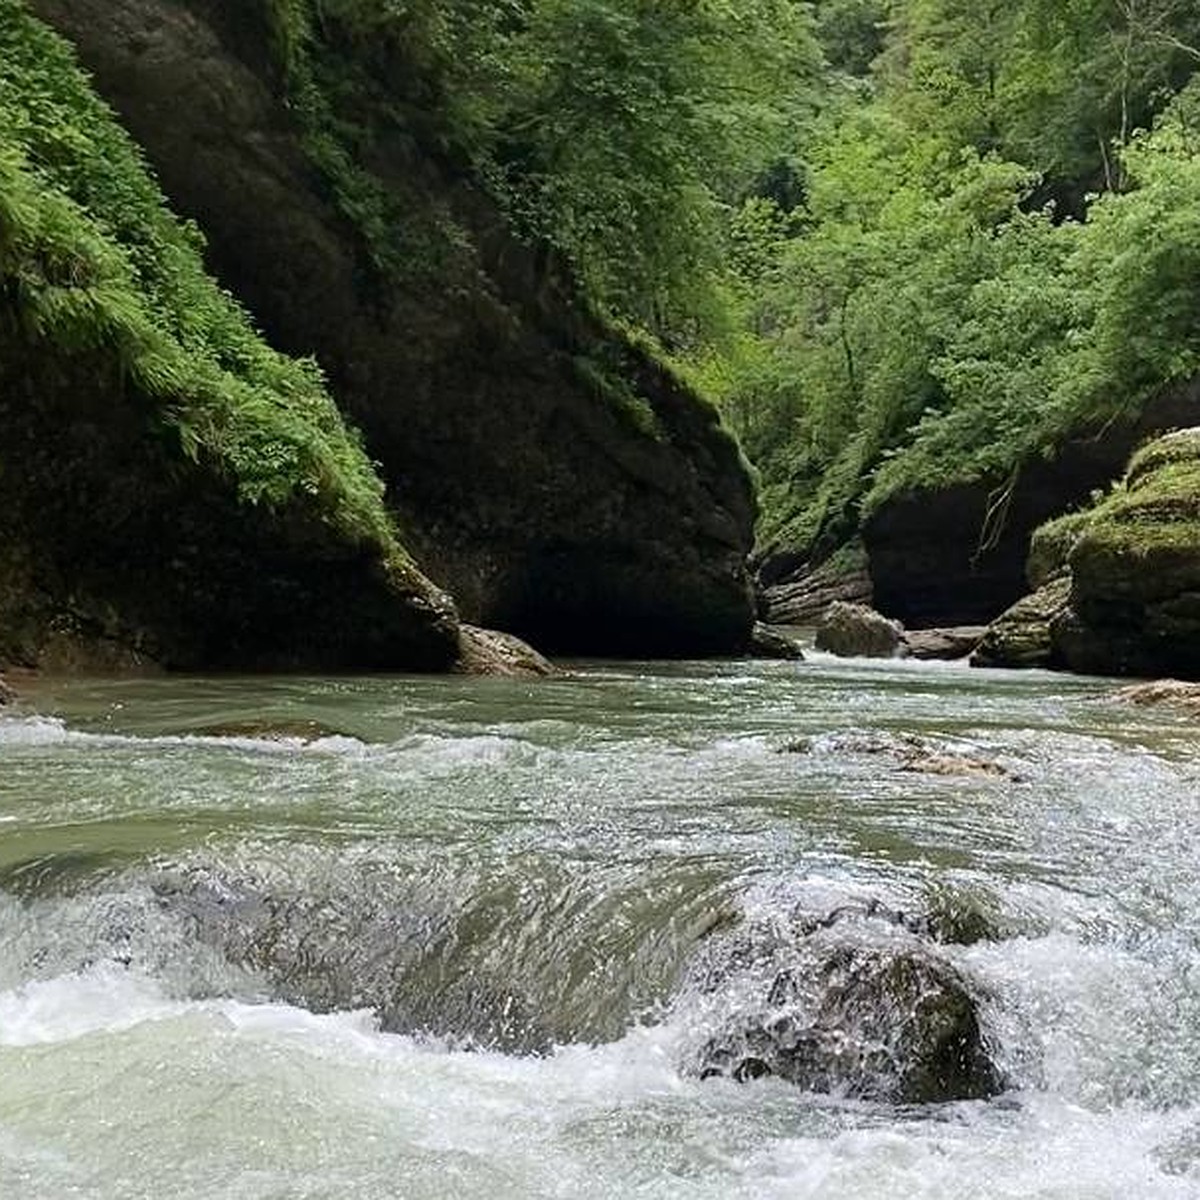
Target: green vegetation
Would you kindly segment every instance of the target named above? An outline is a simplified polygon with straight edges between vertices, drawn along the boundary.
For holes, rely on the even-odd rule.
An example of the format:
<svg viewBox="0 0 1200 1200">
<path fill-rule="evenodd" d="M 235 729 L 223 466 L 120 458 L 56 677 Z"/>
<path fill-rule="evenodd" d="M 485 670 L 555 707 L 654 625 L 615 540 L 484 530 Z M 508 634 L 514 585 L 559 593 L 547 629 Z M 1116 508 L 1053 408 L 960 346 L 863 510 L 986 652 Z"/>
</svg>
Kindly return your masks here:
<svg viewBox="0 0 1200 1200">
<path fill-rule="evenodd" d="M 472 208 L 482 190 L 530 246 L 533 282 L 557 303 L 571 290 L 595 315 L 715 399 L 761 477 L 762 543 L 824 558 L 855 537 L 864 518 L 896 493 L 978 479 L 996 490 L 995 521 L 1003 520 L 1005 488 L 1028 461 L 1053 455 L 1066 436 L 1136 412 L 1166 382 L 1200 371 L 1200 83 L 1200 9 L 1181 0 L 543 0 L 263 0 L 244 18 L 270 34 L 278 76 L 312 162 L 362 241 L 365 287 L 436 287 L 467 302 L 498 291 L 482 265 L 492 208 Z M 395 548 L 375 472 L 339 419 L 315 367 L 276 356 L 202 269 L 200 232 L 171 218 L 137 153 L 54 39 L 14 0 L 0 0 L 0 270 L 24 330 L 50 344 L 111 349 L 185 455 L 218 468 L 247 502 L 274 505 L 304 495 L 345 534 Z M 619 353 L 611 364 L 563 335 L 584 386 L 644 435 L 662 434 Z M 452 182 L 434 202 L 430 171 Z"/>
<path fill-rule="evenodd" d="M 833 1 L 816 5 L 829 65 L 822 118 L 792 152 L 803 165 L 803 197 L 789 210 L 760 195 L 747 200 L 756 238 L 740 340 L 712 354 L 702 371 L 764 477 L 761 541 L 821 557 L 854 534 L 863 518 L 896 493 L 982 478 L 995 488 L 999 521 L 1007 486 L 1025 462 L 1053 454 L 1066 436 L 1136 412 L 1165 382 L 1200 371 L 1200 326 L 1194 301 L 1200 269 L 1200 88 L 1188 81 L 1200 62 L 1200 12 L 1175 0 L 1092 0 L 968 5 L 952 0 Z"/>
<path fill-rule="evenodd" d="M 228 479 L 243 503 L 274 508 L 300 502 L 350 542 L 374 544 L 395 570 L 407 568 L 384 507 L 382 485 L 357 439 L 345 426 L 314 363 L 287 359 L 266 345 L 243 309 L 204 272 L 200 231 L 172 216 L 138 151 L 94 93 L 65 43 L 29 15 L 20 0 L 0 0 L 0 310 L 9 335 L 47 354 L 90 352 L 116 363 L 130 390 L 147 401 L 147 417 L 181 456 Z"/>
<path fill-rule="evenodd" d="M 517 233 L 538 246 L 547 273 L 561 264 L 584 301 L 601 317 L 632 323 L 675 349 L 693 350 L 731 329 L 725 262 L 732 252 L 728 216 L 772 169 L 787 175 L 786 154 L 798 128 L 810 125 L 821 61 L 808 5 L 798 0 L 710 0 L 650 4 L 640 0 L 409 0 L 265 0 L 276 51 L 310 156 L 323 172 L 340 207 L 363 234 L 371 260 L 385 278 L 405 280 L 421 269 L 464 278 L 472 263 L 470 237 L 448 212 L 423 217 L 401 176 L 382 181 L 363 168 L 379 135 L 439 157 L 452 172 L 487 190 Z"/>
<path fill-rule="evenodd" d="M 1131 460 L 1126 479 L 1094 507 L 1075 518 L 1073 552 L 1081 543 L 1089 554 L 1101 550 L 1107 555 L 1135 564 L 1173 550 L 1188 562 L 1195 561 L 1200 540 L 1200 440 L 1191 429 L 1152 442 Z"/>
</svg>

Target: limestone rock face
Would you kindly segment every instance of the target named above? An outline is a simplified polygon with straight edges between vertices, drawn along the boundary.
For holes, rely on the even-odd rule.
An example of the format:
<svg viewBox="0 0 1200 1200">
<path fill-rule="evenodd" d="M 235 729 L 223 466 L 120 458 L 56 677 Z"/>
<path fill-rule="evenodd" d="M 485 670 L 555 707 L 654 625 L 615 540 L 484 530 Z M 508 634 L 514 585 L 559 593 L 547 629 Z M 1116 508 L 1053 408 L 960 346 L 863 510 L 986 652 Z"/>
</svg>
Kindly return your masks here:
<svg viewBox="0 0 1200 1200">
<path fill-rule="evenodd" d="M 863 657 L 884 658 L 893 657 L 903 653 L 904 630 L 900 624 L 863 605 L 835 602 L 829 609 L 817 631 L 815 648 L 843 657 Z"/>
<path fill-rule="evenodd" d="M 762 585 L 762 606 L 765 619 L 772 624 L 799 625 L 817 625 L 833 603 L 838 601 L 868 605 L 873 602 L 872 582 L 863 559 L 856 558 L 848 564 L 837 561 L 827 562 L 811 570 L 806 567 L 792 567 L 782 559 L 770 560 L 760 569 L 759 578 Z"/>
<path fill-rule="evenodd" d="M 279 508 L 241 504 L 227 480 L 172 450 L 146 422 L 146 403 L 106 353 L 30 345 L 14 329 L 0 297 L 0 663 L 61 671 L 142 672 L 157 664 L 180 669 L 449 669 L 457 647 L 457 618 L 451 601 L 410 565 L 385 561 L 377 549 L 342 537 L 298 498 Z"/>
<path fill-rule="evenodd" d="M 1134 450 L 1149 437 L 1169 429 L 1200 424 L 1200 379 L 1167 387 L 1133 419 L 1113 422 L 1060 445 L 1052 460 L 1032 462 L 1020 472 L 1007 495 L 1004 480 L 985 480 L 941 489 L 901 494 L 887 500 L 867 519 L 863 533 L 874 590 L 874 605 L 911 628 L 989 623 L 1034 587 L 1047 581 L 1043 572 L 1036 580 L 1026 580 L 1031 534 L 1046 522 L 1089 502 L 1090 495 L 1119 478 Z"/>
<path fill-rule="evenodd" d="M 1060 577 L 1037 591 L 1021 599 L 1004 613 L 989 627 L 971 659 L 972 666 L 1010 668 L 1051 668 L 1062 665 L 1052 632 L 1055 623 L 1062 620 L 1068 611 L 1071 588 L 1069 577 Z"/>
<path fill-rule="evenodd" d="M 732 652 L 745 646 L 754 615 L 745 567 L 756 512 L 751 485 L 734 443 L 711 410 L 662 366 L 589 315 L 551 255 L 516 241 L 413 99 L 387 90 L 415 86 L 409 63 L 356 53 L 332 8 L 322 21 L 322 71 L 347 83 L 330 102 L 354 107 L 338 114 L 363 134 L 361 166 L 389 198 L 401 235 L 418 239 L 428 254 L 399 254 L 400 274 L 374 269 L 365 236 L 334 204 L 330 183 L 307 155 L 296 109 L 288 104 L 261 6 L 237 0 L 33 0 L 31 8 L 73 40 L 100 90 L 144 148 L 177 212 L 196 220 L 208 239 L 208 261 L 227 287 L 248 305 L 275 346 L 290 353 L 315 354 L 383 470 L 406 543 L 427 575 L 453 596 L 465 620 L 518 633 L 550 651 L 663 655 Z"/>
</svg>

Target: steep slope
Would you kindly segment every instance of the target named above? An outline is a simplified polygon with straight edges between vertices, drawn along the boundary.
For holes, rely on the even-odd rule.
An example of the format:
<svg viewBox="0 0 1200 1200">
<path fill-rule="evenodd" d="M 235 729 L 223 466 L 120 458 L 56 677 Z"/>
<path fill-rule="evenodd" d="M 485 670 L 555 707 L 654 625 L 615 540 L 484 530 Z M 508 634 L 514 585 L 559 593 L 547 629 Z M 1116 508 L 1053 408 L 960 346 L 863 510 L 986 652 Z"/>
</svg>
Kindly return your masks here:
<svg viewBox="0 0 1200 1200">
<path fill-rule="evenodd" d="M 278 356 L 258 336 L 246 315 L 202 270 L 197 233 L 173 219 L 133 146 L 73 64 L 69 48 L 14 0 L 0 1 L 0 662 L 108 667 L 151 660 L 170 666 L 388 666 L 445 669 L 457 655 L 457 623 L 451 603 L 420 574 L 398 541 L 382 503 L 382 486 L 312 367 Z"/>
<path fill-rule="evenodd" d="M 1034 538 L 1029 574 L 1038 591 L 994 624 L 977 658 L 981 666 L 1060 666 L 1087 673 L 1200 677 L 1200 429 L 1191 427 L 1152 441 L 1132 458 L 1124 481 L 1094 507 L 1044 526 Z"/>
<path fill-rule="evenodd" d="M 434 579 L 454 594 L 466 618 L 518 632 L 545 648 L 597 652 L 710 653 L 742 646 L 749 635 L 753 609 L 743 568 L 754 517 L 752 491 L 736 448 L 711 411 L 658 364 L 584 311 L 549 255 L 515 242 L 445 140 L 400 39 L 363 38 L 340 4 L 326 5 L 311 38 L 288 39 L 278 16 L 298 6 L 229 0 L 34 0 L 32 7 L 73 39 L 97 83 L 152 159 L 174 204 L 206 230 L 214 270 L 258 315 L 274 342 L 292 353 L 316 354 L 382 467 L 408 543 Z"/>
<path fill-rule="evenodd" d="M 1138 413 L 1063 442 L 1053 457 L 1025 464 L 1011 480 L 994 478 L 900 493 L 888 498 L 868 517 L 863 530 L 877 607 L 913 628 L 991 621 L 1026 592 L 1026 565 L 1032 533 L 1046 521 L 1087 504 L 1091 494 L 1118 479 L 1135 448 L 1155 433 L 1200 422 L 1200 385 L 1185 382 L 1166 389 Z"/>
</svg>

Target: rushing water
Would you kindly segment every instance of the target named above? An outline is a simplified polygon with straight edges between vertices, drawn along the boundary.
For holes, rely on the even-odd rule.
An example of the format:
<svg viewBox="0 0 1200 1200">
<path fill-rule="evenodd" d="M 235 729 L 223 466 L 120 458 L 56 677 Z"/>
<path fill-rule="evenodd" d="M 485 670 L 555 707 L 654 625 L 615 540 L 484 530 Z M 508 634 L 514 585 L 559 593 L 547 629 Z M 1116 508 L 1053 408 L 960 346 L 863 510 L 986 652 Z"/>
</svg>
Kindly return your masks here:
<svg viewBox="0 0 1200 1200">
<path fill-rule="evenodd" d="M 20 712 L 0 718 L 0 1196 L 17 1198 L 746 1197 L 1158 1198 L 1200 1196 L 1200 735 L 1185 719 L 1115 705 L 1104 682 L 898 663 L 850 665 L 816 659 L 804 664 L 653 665 L 581 670 L 559 680 L 239 679 L 43 684 Z M 998 937 L 943 951 L 979 990 L 988 1032 L 1011 1088 L 995 1100 L 900 1108 L 763 1081 L 702 1080 L 687 1064 L 721 1017 L 748 998 L 736 989 L 715 998 L 690 984 L 692 964 L 721 933 L 872 899 L 912 912 L 936 896 L 968 897 L 988 910 Z M 937 753 L 987 759 L 1006 774 L 939 775 L 911 769 L 886 749 L 916 733 Z M 302 733 L 310 721 L 322 736 L 253 737 L 255 721 Z"/>
</svg>

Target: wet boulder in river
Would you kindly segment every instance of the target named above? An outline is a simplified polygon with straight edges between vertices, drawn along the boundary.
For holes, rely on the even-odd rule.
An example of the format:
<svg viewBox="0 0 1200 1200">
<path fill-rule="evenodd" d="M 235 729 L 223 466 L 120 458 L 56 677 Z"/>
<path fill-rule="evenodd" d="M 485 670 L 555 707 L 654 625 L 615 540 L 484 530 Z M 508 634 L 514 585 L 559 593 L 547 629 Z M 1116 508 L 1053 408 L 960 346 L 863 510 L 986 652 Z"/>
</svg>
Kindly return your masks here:
<svg viewBox="0 0 1200 1200">
<path fill-rule="evenodd" d="M 989 1052 L 974 995 L 956 968 L 922 948 L 912 947 L 895 951 L 846 944 L 828 947 L 815 965 L 784 969 L 775 975 L 761 1008 L 729 1023 L 701 1048 L 698 1067 L 702 1077 L 726 1075 L 740 1081 L 774 1075 L 810 1091 L 896 1104 L 924 1104 L 987 1098 L 1003 1091 L 1004 1081 Z"/>
<path fill-rule="evenodd" d="M 529 644 L 514 635 L 463 624 L 459 632 L 459 658 L 455 669 L 458 673 L 506 677 L 527 678 L 551 676 L 558 673 L 553 664 Z"/>
<path fill-rule="evenodd" d="M 816 979 L 805 979 L 794 969 L 779 972 L 761 1010 L 717 1033 L 701 1051 L 701 1075 L 729 1075 L 740 1081 L 773 1075 L 813 1092 L 838 1092 L 847 1096 L 893 1104 L 939 1104 L 952 1100 L 985 1099 L 1003 1090 L 1003 1081 L 986 1045 L 975 1000 L 956 968 L 923 950 L 909 949 L 891 954 L 875 949 L 845 946 L 833 949 L 817 968 Z M 805 989 L 816 981 L 823 993 L 812 1011 L 803 1003 Z"/>
<path fill-rule="evenodd" d="M 862 657 L 885 658 L 904 654 L 904 629 L 900 623 L 889 619 L 867 606 L 838 601 L 831 605 L 817 631 L 815 642 L 816 648 L 843 657 Z"/>
<path fill-rule="evenodd" d="M 951 896 L 937 897 L 931 911 L 899 909 L 874 897 L 850 892 L 818 910 L 801 906 L 785 916 L 755 917 L 727 934 L 708 941 L 695 959 L 682 993 L 693 1027 L 706 1031 L 694 1050 L 685 1055 L 684 1069 L 703 1078 L 726 1077 L 741 1082 L 775 1076 L 807 1091 L 891 1104 L 929 1104 L 988 1098 L 1004 1090 L 1008 1082 L 996 1062 L 983 1014 L 988 993 L 957 966 L 943 941 L 959 932 L 937 920 L 938 908 L 958 908 Z M 964 931 L 966 941 L 994 933 L 990 924 Z"/>
<path fill-rule="evenodd" d="M 778 629 L 761 622 L 756 622 L 752 629 L 749 653 L 751 657 L 762 659 L 772 659 L 788 661 L 802 661 L 804 657 L 803 651 L 799 643 Z"/>
</svg>

